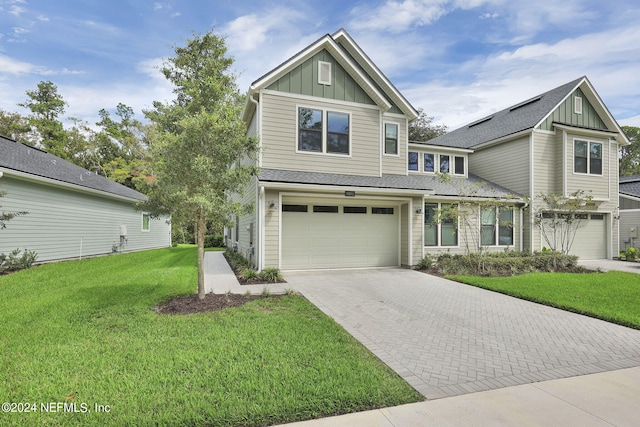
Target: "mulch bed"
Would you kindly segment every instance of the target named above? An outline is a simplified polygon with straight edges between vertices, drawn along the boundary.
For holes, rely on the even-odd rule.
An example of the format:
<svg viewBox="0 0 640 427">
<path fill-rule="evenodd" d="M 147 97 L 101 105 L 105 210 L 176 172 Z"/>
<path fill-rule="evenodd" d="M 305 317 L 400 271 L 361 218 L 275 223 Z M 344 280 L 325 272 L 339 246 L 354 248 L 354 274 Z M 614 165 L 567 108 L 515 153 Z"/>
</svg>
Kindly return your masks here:
<svg viewBox="0 0 640 427">
<path fill-rule="evenodd" d="M 260 295 L 221 294 L 216 294 L 210 293 L 205 295 L 204 299 L 200 300 L 197 294 L 177 297 L 160 304 L 153 309 L 160 314 L 191 314 L 207 312 L 228 308 L 241 306 L 250 301 L 267 297 Z"/>
</svg>

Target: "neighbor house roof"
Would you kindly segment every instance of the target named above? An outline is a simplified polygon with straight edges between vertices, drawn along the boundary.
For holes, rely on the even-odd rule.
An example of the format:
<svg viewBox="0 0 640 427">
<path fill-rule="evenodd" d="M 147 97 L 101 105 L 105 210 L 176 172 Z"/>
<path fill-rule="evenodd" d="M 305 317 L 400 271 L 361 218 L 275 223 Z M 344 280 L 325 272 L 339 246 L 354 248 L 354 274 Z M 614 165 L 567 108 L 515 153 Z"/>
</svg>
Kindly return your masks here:
<svg viewBox="0 0 640 427">
<path fill-rule="evenodd" d="M 640 175 L 629 176 L 619 177 L 619 194 L 626 195 L 636 197 L 640 197 Z"/>
<path fill-rule="evenodd" d="M 579 78 L 536 96 L 468 124 L 462 127 L 423 143 L 430 145 L 463 148 L 474 148 L 480 145 L 536 128 L 574 91 L 579 87 L 585 90 L 585 94 L 611 129 L 615 129 L 622 139 L 622 143 L 628 143 L 626 137 L 615 120 L 589 82 L 586 76 Z"/>
<path fill-rule="evenodd" d="M 385 111 L 391 108 L 394 103 L 411 121 L 418 117 L 417 111 L 368 57 L 343 28 L 332 35 L 327 34 L 282 63 L 253 82 L 249 89 L 249 98 L 263 89 L 304 61 L 323 50 L 328 51 L 339 64 L 352 76 L 377 105 Z M 255 108 L 254 104 L 248 99 L 245 110 L 245 119 L 252 114 Z"/>
<path fill-rule="evenodd" d="M 423 192 L 439 196 L 451 196 L 458 197 L 462 196 L 488 198 L 520 198 L 520 196 L 505 188 L 470 174 L 468 178 L 458 177 L 453 177 L 448 181 L 442 180 L 433 175 L 400 175 L 384 174 L 380 177 L 325 173 L 268 169 L 262 169 L 258 176 L 259 181 L 264 183 L 271 182 L 290 184 L 298 184 L 379 189 L 414 190 L 418 192 Z"/>
<path fill-rule="evenodd" d="M 49 181 L 53 183 L 59 182 L 95 192 L 105 193 L 127 199 L 139 201 L 146 200 L 146 196 L 134 190 L 44 151 L 21 143 L 0 135 L 0 170 L 8 174 L 15 173 Z"/>
</svg>

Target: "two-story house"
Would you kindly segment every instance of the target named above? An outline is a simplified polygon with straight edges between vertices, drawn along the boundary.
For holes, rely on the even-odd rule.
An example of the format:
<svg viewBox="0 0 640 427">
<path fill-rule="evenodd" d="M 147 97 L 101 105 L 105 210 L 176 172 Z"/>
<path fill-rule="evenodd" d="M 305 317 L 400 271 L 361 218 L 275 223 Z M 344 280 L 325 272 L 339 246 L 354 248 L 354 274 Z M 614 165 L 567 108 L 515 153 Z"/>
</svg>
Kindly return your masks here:
<svg viewBox="0 0 640 427">
<path fill-rule="evenodd" d="M 619 128 L 585 78 L 554 91 L 553 103 L 543 95 L 428 142 L 409 142 L 408 125 L 418 116 L 415 109 L 344 30 L 323 37 L 251 84 L 244 116 L 249 134 L 260 138 L 259 173 L 245 192 L 244 202 L 254 204 L 254 213 L 236 219 L 236 226 L 226 230 L 227 243 L 251 260 L 257 269 L 273 266 L 286 270 L 305 269 L 413 265 L 428 252 L 462 253 L 468 250 L 541 249 L 541 244 L 532 226 L 526 196 L 550 188 L 568 191 L 587 182 L 588 187 L 598 189 L 597 210 L 607 217 L 601 223 L 611 227 L 602 240 L 607 252 L 597 257 L 610 256 L 614 231 L 610 205 L 617 206 L 617 169 L 611 177 Z M 600 122 L 574 122 L 550 114 L 568 99 L 579 89 L 585 116 L 604 115 Z M 573 170 L 574 154 L 574 139 L 587 142 L 587 171 Z M 600 144 L 602 159 L 599 172 L 596 168 L 592 144 Z M 529 115 L 531 109 L 546 109 L 544 124 Z M 451 207 L 458 207 L 465 215 L 451 215 Z"/>
</svg>

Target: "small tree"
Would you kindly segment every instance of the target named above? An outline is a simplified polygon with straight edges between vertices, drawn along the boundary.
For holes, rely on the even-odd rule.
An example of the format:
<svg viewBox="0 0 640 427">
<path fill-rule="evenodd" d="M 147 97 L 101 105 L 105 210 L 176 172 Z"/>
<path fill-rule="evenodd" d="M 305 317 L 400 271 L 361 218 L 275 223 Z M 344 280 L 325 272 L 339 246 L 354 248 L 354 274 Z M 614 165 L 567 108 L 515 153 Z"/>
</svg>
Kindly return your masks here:
<svg viewBox="0 0 640 427">
<path fill-rule="evenodd" d="M 14 213 L 8 212 L 0 211 L 0 230 L 6 228 L 6 222 L 7 222 L 14 218 L 18 216 L 26 215 L 29 213 L 24 211 L 18 212 L 12 212 Z M 0 198 L 4 197 L 7 193 L 5 192 L 0 191 Z"/>
<path fill-rule="evenodd" d="M 154 110 L 144 112 L 155 124 L 157 132 L 150 145 L 153 156 L 152 167 L 156 180 L 150 187 L 150 200 L 142 206 L 154 213 L 167 212 L 180 224 L 194 223 L 198 248 L 198 294 L 201 299 L 205 297 L 204 278 L 204 240 L 207 222 L 226 224 L 233 215 L 242 215 L 245 211 L 241 203 L 230 198 L 230 194 L 241 193 L 251 176 L 256 174 L 255 157 L 257 150 L 257 140 L 246 137 L 246 127 L 241 118 L 243 100 L 236 87 L 235 77 L 229 70 L 233 62 L 226 54 L 225 40 L 209 32 L 188 41 L 186 47 L 175 47 L 175 55 L 164 64 L 162 71 L 166 78 L 175 85 L 176 100 L 167 104 L 154 102 Z"/>
<path fill-rule="evenodd" d="M 579 190 L 570 194 L 568 197 L 558 194 L 551 193 L 547 194 L 540 194 L 538 197 L 541 203 L 539 208 L 534 212 L 534 223 L 536 227 L 540 229 L 542 235 L 549 248 L 554 252 L 562 253 L 564 255 L 568 255 L 575 239 L 577 232 L 580 227 L 585 216 L 584 212 L 587 207 L 588 202 L 592 201 L 592 196 L 586 196 L 584 190 Z"/>
</svg>

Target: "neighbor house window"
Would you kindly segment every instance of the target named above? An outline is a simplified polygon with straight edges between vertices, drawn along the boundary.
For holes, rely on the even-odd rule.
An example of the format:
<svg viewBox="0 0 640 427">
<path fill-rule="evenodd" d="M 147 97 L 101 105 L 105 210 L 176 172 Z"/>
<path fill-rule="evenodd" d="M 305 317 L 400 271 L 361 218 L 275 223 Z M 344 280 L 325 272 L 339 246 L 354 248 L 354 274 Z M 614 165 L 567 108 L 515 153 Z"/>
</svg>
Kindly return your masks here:
<svg viewBox="0 0 640 427">
<path fill-rule="evenodd" d="M 574 172 L 587 174 L 602 175 L 602 143 L 591 142 L 580 140 L 575 140 L 574 145 Z"/>
<path fill-rule="evenodd" d="M 438 157 L 440 157 L 440 167 L 439 169 L 441 173 L 449 173 L 450 171 L 450 156 L 448 155 L 442 155 L 442 154 Z"/>
<path fill-rule="evenodd" d="M 142 216 L 142 231 L 150 231 L 150 215 L 145 213 L 143 213 Z"/>
<path fill-rule="evenodd" d="M 418 171 L 419 161 L 418 153 L 416 152 L 409 152 L 408 155 L 408 170 L 413 171 Z"/>
<path fill-rule="evenodd" d="M 424 172 L 435 172 L 435 163 L 434 154 L 430 153 L 424 153 Z"/>
<path fill-rule="evenodd" d="M 385 146 L 384 153 L 387 154 L 398 155 L 398 124 L 393 124 L 385 123 Z"/>
<path fill-rule="evenodd" d="M 458 238 L 457 231 L 458 227 L 457 210 L 457 205 L 445 203 L 424 203 L 424 246 L 458 246 Z"/>
<path fill-rule="evenodd" d="M 298 150 L 302 151 L 346 155 L 350 155 L 350 115 L 346 113 L 337 112 L 311 108 L 299 107 L 298 112 Z"/>
<path fill-rule="evenodd" d="M 481 210 L 481 219 L 480 232 L 481 246 L 492 246 L 496 245 L 509 246 L 513 245 L 513 212 L 512 208 L 506 207 L 483 207 Z"/>
</svg>

